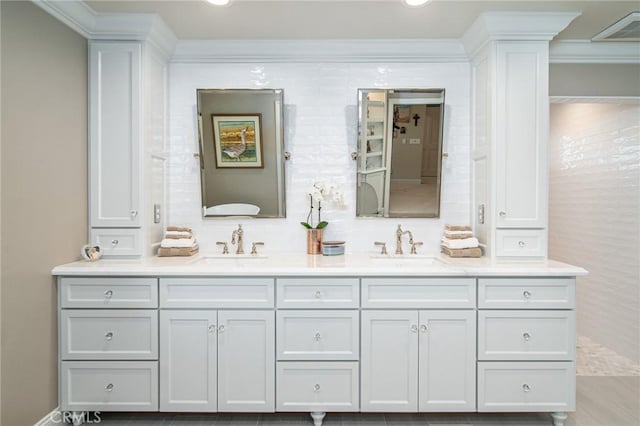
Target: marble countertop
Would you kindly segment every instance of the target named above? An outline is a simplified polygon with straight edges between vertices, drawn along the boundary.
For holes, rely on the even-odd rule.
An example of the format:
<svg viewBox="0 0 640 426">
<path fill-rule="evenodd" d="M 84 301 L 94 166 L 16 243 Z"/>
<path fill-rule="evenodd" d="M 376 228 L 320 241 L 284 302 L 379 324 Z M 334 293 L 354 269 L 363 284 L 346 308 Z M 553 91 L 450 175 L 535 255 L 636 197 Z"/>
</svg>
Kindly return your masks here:
<svg viewBox="0 0 640 426">
<path fill-rule="evenodd" d="M 227 255 L 202 254 L 188 258 L 164 258 L 155 257 L 126 260 L 106 259 L 93 262 L 80 261 L 57 266 L 52 271 L 52 275 L 65 276 L 241 276 L 438 276 L 577 276 L 586 275 L 587 271 L 582 268 L 551 260 L 541 261 L 512 261 L 494 262 L 487 258 L 470 259 L 472 258 L 455 259 L 440 255 L 434 257 L 424 256 L 383 257 L 370 253 L 350 253 L 339 256 L 326 256 L 295 253 L 270 253 L 259 257 Z"/>
</svg>

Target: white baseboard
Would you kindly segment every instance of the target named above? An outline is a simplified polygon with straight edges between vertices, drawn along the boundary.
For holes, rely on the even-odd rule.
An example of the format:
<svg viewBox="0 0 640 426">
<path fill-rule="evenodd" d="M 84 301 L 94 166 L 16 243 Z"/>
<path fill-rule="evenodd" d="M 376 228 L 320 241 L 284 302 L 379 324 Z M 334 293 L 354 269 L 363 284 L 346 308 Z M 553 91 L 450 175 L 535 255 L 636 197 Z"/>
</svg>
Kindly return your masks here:
<svg viewBox="0 0 640 426">
<path fill-rule="evenodd" d="M 34 426 L 56 426 L 62 423 L 60 422 L 62 421 L 54 422 L 55 418 L 60 418 L 59 411 L 59 407 L 56 407 L 56 408 L 44 416 L 44 417 L 34 424 Z"/>
</svg>

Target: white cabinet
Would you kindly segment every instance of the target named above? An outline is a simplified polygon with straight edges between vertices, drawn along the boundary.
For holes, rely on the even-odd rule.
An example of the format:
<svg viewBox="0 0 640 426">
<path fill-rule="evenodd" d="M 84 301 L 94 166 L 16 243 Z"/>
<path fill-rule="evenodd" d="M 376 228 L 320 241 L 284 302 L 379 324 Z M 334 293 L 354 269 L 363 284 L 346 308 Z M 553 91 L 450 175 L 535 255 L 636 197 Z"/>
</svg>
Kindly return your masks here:
<svg viewBox="0 0 640 426">
<path fill-rule="evenodd" d="M 274 352 L 274 311 L 167 310 L 160 313 L 160 411 L 189 411 L 212 412 L 219 411 L 242 412 L 272 412 L 274 408 L 275 357 Z"/>
<path fill-rule="evenodd" d="M 151 43 L 139 41 L 90 40 L 89 46 L 89 218 L 91 244 L 101 246 L 105 257 L 133 257 L 151 253 L 151 245 L 161 240 L 164 226 L 166 113 L 168 58 Z M 158 206 L 160 212 L 158 221 L 154 212 L 154 206 Z"/>
<path fill-rule="evenodd" d="M 403 411 L 407 412 L 450 411 L 473 411 L 475 407 L 475 311 L 362 311 L 362 411 Z"/>
<path fill-rule="evenodd" d="M 160 382 L 160 411 L 217 411 L 217 311 L 160 311 Z"/>
</svg>

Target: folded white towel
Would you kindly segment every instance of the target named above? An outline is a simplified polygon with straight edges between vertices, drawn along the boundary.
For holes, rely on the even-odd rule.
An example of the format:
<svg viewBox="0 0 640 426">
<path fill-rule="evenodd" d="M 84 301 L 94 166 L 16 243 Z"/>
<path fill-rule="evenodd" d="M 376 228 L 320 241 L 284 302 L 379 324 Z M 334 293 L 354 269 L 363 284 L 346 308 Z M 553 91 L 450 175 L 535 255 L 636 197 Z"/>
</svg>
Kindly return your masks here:
<svg viewBox="0 0 640 426">
<path fill-rule="evenodd" d="M 174 239 L 163 239 L 161 243 L 161 248 L 187 248 L 195 246 L 196 242 L 195 238 L 191 237 L 192 238 Z"/>
<path fill-rule="evenodd" d="M 473 237 L 474 238 L 456 239 L 450 239 L 443 237 L 442 240 L 442 245 L 450 249 L 462 249 L 479 247 L 479 242 L 477 238 Z"/>
<path fill-rule="evenodd" d="M 166 231 L 165 235 L 179 236 L 183 236 L 186 238 L 188 238 L 192 236 L 192 234 L 191 232 L 181 231 Z"/>
<path fill-rule="evenodd" d="M 445 234 L 456 235 L 466 235 L 473 236 L 473 231 L 457 231 L 445 230 Z"/>
</svg>

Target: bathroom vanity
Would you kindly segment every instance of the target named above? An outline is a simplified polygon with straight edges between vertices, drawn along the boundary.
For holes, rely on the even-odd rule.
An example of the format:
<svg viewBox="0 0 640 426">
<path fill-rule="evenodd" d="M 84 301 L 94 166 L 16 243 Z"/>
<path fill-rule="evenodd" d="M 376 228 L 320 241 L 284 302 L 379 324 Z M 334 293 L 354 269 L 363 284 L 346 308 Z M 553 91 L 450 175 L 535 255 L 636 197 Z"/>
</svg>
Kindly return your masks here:
<svg viewBox="0 0 640 426">
<path fill-rule="evenodd" d="M 485 259 L 376 258 L 365 253 L 333 257 L 281 254 L 263 258 L 244 257 L 119 261 L 79 262 L 56 267 L 59 303 L 59 408 L 63 411 L 256 412 L 310 412 L 316 426 L 330 412 L 551 412 L 556 426 L 562 425 L 568 411 L 575 411 L 575 277 L 586 273 L 583 269 L 556 262 L 497 264 Z"/>
</svg>

